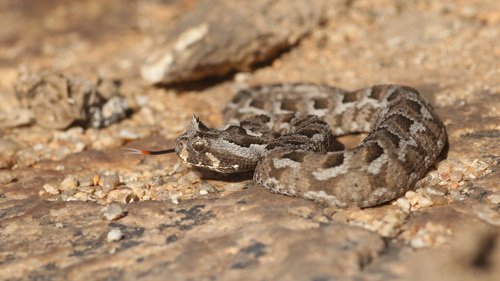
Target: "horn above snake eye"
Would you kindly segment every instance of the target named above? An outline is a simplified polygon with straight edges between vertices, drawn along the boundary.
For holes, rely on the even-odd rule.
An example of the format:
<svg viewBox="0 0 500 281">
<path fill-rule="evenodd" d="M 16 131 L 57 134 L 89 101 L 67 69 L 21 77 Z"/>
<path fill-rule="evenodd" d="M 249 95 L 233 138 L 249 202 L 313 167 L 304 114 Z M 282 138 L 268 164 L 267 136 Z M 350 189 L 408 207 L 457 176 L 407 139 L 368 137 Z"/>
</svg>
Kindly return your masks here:
<svg viewBox="0 0 500 281">
<path fill-rule="evenodd" d="M 194 128 L 197 131 L 205 131 L 209 130 L 207 126 L 200 121 L 199 117 L 194 114 L 193 114 L 190 125 L 190 127 Z"/>
</svg>

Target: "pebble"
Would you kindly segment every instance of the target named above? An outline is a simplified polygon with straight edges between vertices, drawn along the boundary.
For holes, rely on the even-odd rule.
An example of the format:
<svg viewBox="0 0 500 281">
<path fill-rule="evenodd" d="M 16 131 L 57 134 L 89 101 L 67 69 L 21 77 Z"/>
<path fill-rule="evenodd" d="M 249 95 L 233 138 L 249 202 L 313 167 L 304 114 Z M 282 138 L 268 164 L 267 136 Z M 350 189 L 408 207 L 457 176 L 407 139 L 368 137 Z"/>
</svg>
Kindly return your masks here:
<svg viewBox="0 0 500 281">
<path fill-rule="evenodd" d="M 192 184 L 191 180 L 186 176 L 183 176 L 178 179 L 177 184 L 180 189 L 184 189 L 188 188 L 193 185 Z"/>
<path fill-rule="evenodd" d="M 425 194 L 431 196 L 435 195 L 439 196 L 443 196 L 447 194 L 448 191 L 443 187 L 438 185 L 435 185 L 428 187 L 424 189 Z"/>
<path fill-rule="evenodd" d="M 92 185 L 97 186 L 99 183 L 100 179 L 99 175 L 94 175 L 92 178 Z"/>
<path fill-rule="evenodd" d="M 387 212 L 385 216 L 381 218 L 377 218 L 363 211 L 355 212 L 349 215 L 348 222 L 350 225 L 362 227 L 371 231 L 375 231 L 380 235 L 384 237 L 393 237 L 397 236 L 400 232 L 402 226 L 408 217 L 410 215 L 397 209 L 394 209 Z"/>
<path fill-rule="evenodd" d="M 133 194 L 139 198 L 144 200 L 144 197 L 146 192 L 143 186 L 138 186 L 140 187 L 134 186 L 130 187 L 129 187 L 133 192 Z"/>
<path fill-rule="evenodd" d="M 166 183 L 165 178 L 165 177 L 157 175 L 155 176 L 153 176 L 150 181 L 151 186 L 155 186 L 157 187 L 162 186 Z"/>
<path fill-rule="evenodd" d="M 35 151 L 35 149 L 31 148 L 26 148 L 18 151 L 14 157 L 14 162 L 19 166 L 26 167 L 31 166 L 38 162 L 41 158 L 40 157 L 39 152 Z"/>
<path fill-rule="evenodd" d="M 405 193 L 405 197 L 409 200 L 413 200 L 412 199 L 417 196 L 416 192 L 412 191 L 408 191 Z"/>
<path fill-rule="evenodd" d="M 409 212 L 410 212 L 411 205 L 409 201 L 405 198 L 399 198 L 398 200 L 397 198 L 396 204 L 401 210 L 408 213 Z"/>
<path fill-rule="evenodd" d="M 417 231 L 409 241 L 410 247 L 417 249 L 441 245 L 448 242 L 449 239 L 453 234 L 451 230 L 444 226 L 436 223 L 428 222 Z"/>
<path fill-rule="evenodd" d="M 68 176 L 60 183 L 59 188 L 62 191 L 72 190 L 76 190 L 78 186 L 78 182 L 74 176 Z"/>
<path fill-rule="evenodd" d="M 456 190 L 451 190 L 450 192 L 450 196 L 452 200 L 457 201 L 463 201 L 467 199 L 468 197 L 468 196 L 461 193 L 460 191 Z"/>
<path fill-rule="evenodd" d="M 323 215 L 324 215 L 328 218 L 333 218 L 333 217 L 339 210 L 337 208 L 333 207 L 326 207 L 321 210 Z"/>
<path fill-rule="evenodd" d="M 429 207 L 433 205 L 434 205 L 434 203 L 431 199 L 424 196 L 421 196 L 418 201 L 419 202 L 417 202 L 420 207 Z"/>
<path fill-rule="evenodd" d="M 54 185 L 50 184 L 45 184 L 44 183 L 43 188 L 47 193 L 54 195 L 58 195 L 60 194 L 60 190 L 55 187 Z"/>
<path fill-rule="evenodd" d="M 0 112 L 0 127 L 6 128 L 10 128 L 19 127 L 19 126 L 31 124 L 34 118 L 33 113 L 28 109 L 19 108 L 15 108 L 5 113 L 4 112 Z"/>
<path fill-rule="evenodd" d="M 94 185 L 93 177 L 91 176 L 83 176 L 78 179 L 78 180 L 80 188 L 83 187 L 90 187 Z"/>
<path fill-rule="evenodd" d="M 139 138 L 140 136 L 136 133 L 127 129 L 123 129 L 121 130 L 120 130 L 119 134 L 118 134 L 120 138 L 127 140 L 135 140 Z"/>
<path fill-rule="evenodd" d="M 71 152 L 76 153 L 81 152 L 86 148 L 86 144 L 83 142 L 76 142 L 74 145 L 73 151 Z"/>
<path fill-rule="evenodd" d="M 94 193 L 96 191 L 95 187 L 91 186 L 81 186 L 77 189 L 80 191 L 85 193 L 90 194 Z"/>
<path fill-rule="evenodd" d="M 102 186 L 104 191 L 109 191 L 115 189 L 120 183 L 120 181 L 118 175 L 114 174 L 109 174 L 111 175 L 105 175 L 99 178 L 99 185 Z"/>
<path fill-rule="evenodd" d="M 436 170 L 432 170 L 434 171 L 430 171 L 424 179 L 426 185 L 434 185 L 438 184 L 441 180 L 439 174 Z"/>
<path fill-rule="evenodd" d="M 76 193 L 76 189 L 69 189 L 67 190 L 62 190 L 62 191 L 61 195 L 66 197 L 67 198 L 72 196 Z"/>
<path fill-rule="evenodd" d="M 101 210 L 102 214 L 105 219 L 110 221 L 117 220 L 125 216 L 126 214 L 122 208 L 117 204 L 110 204 L 110 205 L 102 209 Z"/>
<path fill-rule="evenodd" d="M 380 225 L 376 229 L 379 234 L 383 237 L 395 237 L 400 231 L 401 226 L 402 226 L 408 217 L 408 215 L 409 214 L 398 211 L 392 211 L 387 214 L 381 221 Z"/>
<path fill-rule="evenodd" d="M 317 215 L 313 217 L 313 220 L 321 223 L 328 223 L 329 221 L 329 220 L 326 216 L 322 215 Z"/>
<path fill-rule="evenodd" d="M 149 97 L 146 95 L 141 95 L 136 97 L 136 102 L 138 106 L 142 108 L 142 107 L 146 107 L 150 101 L 150 97 Z"/>
<path fill-rule="evenodd" d="M 108 193 L 107 200 L 110 204 L 112 202 L 125 203 L 129 203 L 136 200 L 134 200 L 133 191 L 127 188 L 123 188 L 125 189 L 121 189 L 113 190 Z"/>
<path fill-rule="evenodd" d="M 102 199 L 106 197 L 107 195 L 107 193 L 100 189 L 98 189 L 94 192 L 93 196 L 94 194 L 95 198 Z"/>
<path fill-rule="evenodd" d="M 15 153 L 20 149 L 20 146 L 15 142 L 11 140 L 5 139 L 0 139 L 0 169 L 3 168 L 10 168 L 13 163 Z"/>
<path fill-rule="evenodd" d="M 230 183 L 224 186 L 224 190 L 229 191 L 239 191 L 243 190 L 246 186 L 246 182 L 240 182 L 238 183 Z"/>
<path fill-rule="evenodd" d="M 313 211 L 310 207 L 304 206 L 299 206 L 295 207 L 292 207 L 288 209 L 288 212 L 294 215 L 304 218 L 308 218 L 312 217 L 313 213 Z"/>
<path fill-rule="evenodd" d="M 63 165 L 61 163 L 59 166 L 58 164 L 55 168 L 56 171 L 63 171 L 67 168 Z"/>
<path fill-rule="evenodd" d="M 182 195 L 182 193 L 177 193 L 175 194 L 174 194 L 170 196 L 171 202 L 177 205 L 181 202 L 179 202 L 179 197 L 183 196 Z"/>
<path fill-rule="evenodd" d="M 500 204 L 500 194 L 493 194 L 489 196 L 488 195 L 488 199 L 489 199 L 491 203 L 496 204 Z"/>
<path fill-rule="evenodd" d="M 206 194 L 216 192 L 216 190 L 214 186 L 205 182 L 201 184 L 199 188 L 200 190 L 200 194 Z"/>
<path fill-rule="evenodd" d="M 14 181 L 16 178 L 10 171 L 6 171 L 4 172 L 0 171 L 0 184 L 7 184 Z"/>
<path fill-rule="evenodd" d="M 117 228 L 114 228 L 110 230 L 107 235 L 107 242 L 112 242 L 121 240 L 123 236 L 123 234 L 121 230 Z"/>
<path fill-rule="evenodd" d="M 76 192 L 72 197 L 73 199 L 77 201 L 81 201 L 85 202 L 89 200 L 90 199 L 88 194 L 84 192 Z"/>
<path fill-rule="evenodd" d="M 191 183 L 196 183 L 200 181 L 200 176 L 198 172 L 192 170 L 188 172 L 185 176 Z"/>
<path fill-rule="evenodd" d="M 92 143 L 92 148 L 98 150 L 103 150 L 107 148 L 120 146 L 122 144 L 123 140 L 107 134 L 99 134 L 99 137 L 93 142 Z"/>
<path fill-rule="evenodd" d="M 411 247 L 416 249 L 423 248 L 429 246 L 428 243 L 425 242 L 422 237 L 417 237 L 411 240 L 410 241 L 410 245 Z"/>
<path fill-rule="evenodd" d="M 462 180 L 463 180 L 463 176 L 464 176 L 463 172 L 459 170 L 455 170 L 451 172 L 450 177 L 450 181 L 454 182 L 458 182 Z"/>
<path fill-rule="evenodd" d="M 411 191 L 409 191 L 405 193 L 405 197 L 408 201 L 411 206 L 411 207 L 417 208 L 428 207 L 434 205 L 434 203 L 431 199 L 424 195 L 421 191 L 417 192 Z M 402 204 L 404 203 L 399 203 Z"/>
<path fill-rule="evenodd" d="M 177 162 L 172 168 L 172 169 L 169 173 L 169 175 L 171 175 L 182 172 L 182 171 L 184 168 L 184 167 L 181 162 Z"/>
</svg>

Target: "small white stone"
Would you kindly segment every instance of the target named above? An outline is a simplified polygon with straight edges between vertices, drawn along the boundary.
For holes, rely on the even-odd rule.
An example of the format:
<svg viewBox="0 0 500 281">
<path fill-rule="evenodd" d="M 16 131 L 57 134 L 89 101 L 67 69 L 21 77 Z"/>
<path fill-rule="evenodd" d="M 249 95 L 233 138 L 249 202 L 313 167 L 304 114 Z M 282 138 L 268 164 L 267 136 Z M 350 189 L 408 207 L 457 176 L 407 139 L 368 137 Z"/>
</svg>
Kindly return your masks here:
<svg viewBox="0 0 500 281">
<path fill-rule="evenodd" d="M 125 214 L 123 210 L 119 205 L 115 204 L 112 204 L 102 209 L 102 214 L 105 219 L 110 221 L 115 220 L 116 220 L 123 217 Z"/>
<path fill-rule="evenodd" d="M 119 241 L 123 236 L 123 234 L 121 230 L 117 228 L 114 228 L 109 231 L 107 235 L 107 241 L 110 242 Z"/>
<path fill-rule="evenodd" d="M 398 200 L 397 198 L 396 205 L 405 212 L 410 212 L 410 208 L 411 208 L 410 202 L 405 198 L 399 198 Z"/>
<path fill-rule="evenodd" d="M 204 194 L 207 194 L 212 192 L 216 192 L 216 188 L 212 185 L 205 182 L 204 182 L 200 185 L 199 190 L 200 188 L 200 195 L 202 190 Z"/>
<path fill-rule="evenodd" d="M 55 168 L 56 171 L 61 171 L 65 170 L 65 166 L 63 165 L 57 165 Z"/>
<path fill-rule="evenodd" d="M 423 196 L 418 199 L 418 205 L 421 207 L 429 207 L 435 204 L 434 203 L 431 199 L 430 199 L 424 196 Z"/>
<path fill-rule="evenodd" d="M 488 199 L 492 202 L 490 203 L 496 204 L 500 204 L 500 194 L 493 194 L 488 197 Z"/>
<path fill-rule="evenodd" d="M 89 200 L 89 195 L 87 193 L 83 192 L 77 192 L 72 196 L 75 200 L 76 201 L 84 201 L 84 202 Z"/>
<path fill-rule="evenodd" d="M 410 200 L 416 196 L 417 195 L 416 192 L 412 191 L 408 191 L 405 193 L 405 197 Z"/>
<path fill-rule="evenodd" d="M 208 193 L 208 191 L 203 189 L 199 191 L 200 195 L 207 195 Z"/>
<path fill-rule="evenodd" d="M 105 175 L 101 177 L 100 178 L 99 183 L 103 188 L 105 191 L 109 191 L 114 189 L 120 184 L 120 180 L 117 174 L 111 174 L 109 175 Z"/>
<path fill-rule="evenodd" d="M 200 181 L 200 175 L 199 173 L 192 170 L 186 174 L 185 177 L 192 183 L 196 183 Z"/>
<path fill-rule="evenodd" d="M 140 136 L 136 133 L 127 129 L 121 129 L 119 133 L 119 137 L 126 140 L 135 140 L 139 138 Z"/>
<path fill-rule="evenodd" d="M 427 247 L 430 246 L 420 237 L 416 237 L 412 239 L 411 239 L 410 243 L 411 247 L 415 248 L 416 249 Z"/>
<path fill-rule="evenodd" d="M 224 190 L 229 191 L 239 191 L 243 190 L 246 186 L 246 183 L 244 182 L 240 182 L 236 183 L 230 183 L 224 186 Z"/>
<path fill-rule="evenodd" d="M 176 204 L 176 205 L 180 203 L 179 200 L 179 196 L 180 198 L 181 194 L 173 194 L 175 195 L 171 195 L 170 198 L 172 203 Z"/>
<path fill-rule="evenodd" d="M 50 184 L 47 184 L 43 185 L 44 190 L 48 193 L 53 195 L 57 195 L 60 194 L 60 191 L 54 186 Z"/>
<path fill-rule="evenodd" d="M 61 190 L 76 190 L 78 186 L 78 182 L 75 178 L 74 176 L 68 176 L 60 183 L 59 188 Z"/>
</svg>

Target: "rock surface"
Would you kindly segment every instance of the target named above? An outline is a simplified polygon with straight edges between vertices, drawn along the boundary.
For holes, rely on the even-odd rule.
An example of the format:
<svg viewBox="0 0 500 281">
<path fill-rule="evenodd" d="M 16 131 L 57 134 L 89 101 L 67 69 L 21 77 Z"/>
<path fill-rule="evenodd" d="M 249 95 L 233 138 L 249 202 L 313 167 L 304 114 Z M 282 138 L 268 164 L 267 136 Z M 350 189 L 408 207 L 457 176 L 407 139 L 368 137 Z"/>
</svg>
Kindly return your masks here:
<svg viewBox="0 0 500 281">
<path fill-rule="evenodd" d="M 0 3 L 0 98 L 0 280 L 164 280 L 166 276 L 176 280 L 500 280 L 500 254 L 499 240 L 500 156 L 500 48 L 500 6 L 493 1 L 351 1 L 330 3 L 325 10 L 317 10 L 310 0 L 307 8 L 299 8 L 301 1 L 254 1 L 265 13 L 253 14 L 247 4 L 239 6 L 228 0 L 207 9 L 207 1 L 154 1 L 136 0 L 133 5 L 119 5 L 113 2 L 92 0 L 67 2 L 22 0 Z M 174 155 L 151 157 L 124 155 L 121 146 L 155 149 L 172 147 L 194 112 L 209 125 L 222 125 L 221 112 L 235 89 L 245 84 L 301 81 L 332 84 L 350 89 L 381 83 L 400 83 L 416 87 L 431 101 L 447 126 L 450 144 L 447 156 L 418 184 L 418 188 L 395 201 L 375 208 L 338 210 L 319 206 L 309 201 L 269 193 L 246 178 L 214 178 L 185 167 Z M 68 75 L 75 73 L 119 82 L 121 94 L 134 112 L 127 118 L 103 128 L 73 127 L 61 130 L 43 128 L 31 114 L 22 111 L 14 89 L 20 64 L 40 73 L 47 69 Z M 247 33 L 252 22 L 263 21 L 251 34 L 209 33 L 216 42 L 188 47 L 205 55 L 182 61 L 164 82 L 174 82 L 221 74 L 218 67 L 206 73 L 208 55 L 216 55 L 220 69 L 247 70 L 225 79 L 211 79 L 169 88 L 149 86 L 150 82 L 139 79 L 145 59 L 153 53 L 170 48 L 184 31 L 205 21 L 220 27 L 224 23 L 215 19 L 240 20 Z M 248 50 L 268 52 L 260 42 L 291 42 L 289 51 L 250 71 L 244 67 L 258 62 L 261 57 L 249 55 Z M 235 45 L 219 42 L 222 38 L 239 40 L 250 37 L 246 60 L 233 60 Z M 360 140 L 360 136 L 347 136 L 339 139 L 350 148 Z M 202 14 L 204 8 L 208 15 L 195 19 L 192 15 Z M 241 11 L 232 13 L 216 16 L 219 11 Z M 173 36 L 165 42 L 165 33 Z M 209 45 L 213 52 L 204 53 Z"/>
<path fill-rule="evenodd" d="M 22 107 L 32 110 L 36 123 L 43 127 L 57 129 L 65 129 L 77 123 L 81 125 L 97 128 L 104 127 L 117 122 L 125 117 L 129 108 L 124 98 L 120 96 L 118 86 L 111 81 L 107 81 L 99 79 L 95 82 L 89 80 L 79 76 L 66 77 L 63 73 L 59 73 L 52 71 L 45 71 L 38 73 L 25 69 L 21 69 L 17 80 L 15 86 L 16 95 Z"/>
<path fill-rule="evenodd" d="M 236 70 L 247 70 L 255 64 L 271 60 L 285 50 L 296 44 L 308 32 L 319 25 L 325 19 L 328 1 L 319 0 L 312 3 L 296 0 L 259 0 L 243 2 L 236 2 L 221 0 L 201 0 L 194 8 L 181 16 L 172 29 L 167 32 L 165 40 L 153 52 L 147 59 L 141 69 L 142 78 L 152 83 L 179 83 L 202 79 L 207 77 L 222 76 Z M 334 10 L 336 5 L 330 5 Z"/>
</svg>

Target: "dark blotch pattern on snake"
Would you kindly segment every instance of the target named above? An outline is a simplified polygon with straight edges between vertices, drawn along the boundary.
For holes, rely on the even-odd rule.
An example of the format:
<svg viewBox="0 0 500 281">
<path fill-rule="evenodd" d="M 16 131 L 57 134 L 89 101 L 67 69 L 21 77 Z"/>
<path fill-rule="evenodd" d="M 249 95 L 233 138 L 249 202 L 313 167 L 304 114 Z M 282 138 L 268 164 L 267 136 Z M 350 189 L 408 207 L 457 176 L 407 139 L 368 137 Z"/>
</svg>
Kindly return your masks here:
<svg viewBox="0 0 500 281">
<path fill-rule="evenodd" d="M 436 162 L 447 142 L 445 127 L 432 108 L 414 88 L 398 85 L 379 85 L 353 91 L 347 91 L 329 86 L 303 83 L 299 84 L 279 84 L 258 86 L 239 90 L 224 112 L 227 126 L 217 129 L 208 128 L 194 117 L 186 132 L 176 139 L 176 152 L 180 158 L 191 165 L 208 169 L 221 173 L 235 173 L 255 170 L 254 177 L 255 181 L 273 192 L 302 197 L 337 207 L 347 207 L 351 206 L 368 207 L 395 199 L 414 187 L 416 182 L 423 177 Z M 335 136 L 361 132 L 369 134 L 355 149 L 337 151 Z"/>
</svg>

